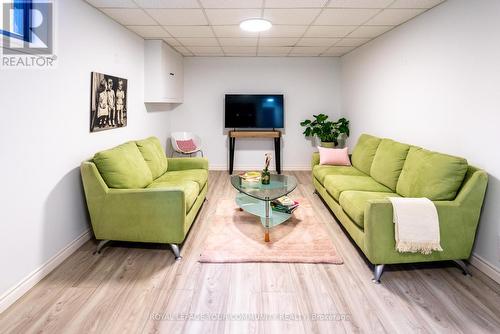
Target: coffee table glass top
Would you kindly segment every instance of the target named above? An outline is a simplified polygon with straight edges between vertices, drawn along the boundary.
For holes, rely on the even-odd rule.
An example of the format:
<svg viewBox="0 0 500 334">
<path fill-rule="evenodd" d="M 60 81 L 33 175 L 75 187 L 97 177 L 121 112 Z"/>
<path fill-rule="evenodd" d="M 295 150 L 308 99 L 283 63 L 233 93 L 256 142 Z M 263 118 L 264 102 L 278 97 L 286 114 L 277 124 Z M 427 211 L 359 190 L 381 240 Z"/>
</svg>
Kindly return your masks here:
<svg viewBox="0 0 500 334">
<path fill-rule="evenodd" d="M 248 182 L 244 181 L 237 175 L 231 176 L 231 183 L 238 191 L 260 200 L 264 200 L 271 201 L 292 192 L 297 187 L 297 181 L 295 177 L 288 175 L 279 175 L 271 174 L 270 184 L 264 185 L 260 182 Z"/>
</svg>

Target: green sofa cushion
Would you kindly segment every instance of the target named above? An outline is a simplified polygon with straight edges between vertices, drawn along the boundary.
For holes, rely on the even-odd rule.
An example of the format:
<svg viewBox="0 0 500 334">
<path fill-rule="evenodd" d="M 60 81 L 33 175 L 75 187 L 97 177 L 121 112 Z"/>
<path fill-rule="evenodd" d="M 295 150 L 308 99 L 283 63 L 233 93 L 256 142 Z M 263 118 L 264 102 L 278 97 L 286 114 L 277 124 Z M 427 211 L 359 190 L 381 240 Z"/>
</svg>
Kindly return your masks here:
<svg viewBox="0 0 500 334">
<path fill-rule="evenodd" d="M 324 184 L 324 180 L 326 176 L 331 175 L 343 175 L 362 176 L 366 176 L 366 175 L 354 167 L 350 166 L 341 166 L 319 165 L 315 165 L 313 168 L 313 174 L 316 179 L 322 184 Z"/>
<path fill-rule="evenodd" d="M 354 190 L 362 191 L 385 192 L 391 192 L 391 190 L 383 185 L 379 183 L 369 176 L 359 176 L 337 175 L 330 175 L 325 178 L 324 186 L 329 194 L 338 202 L 340 196 L 343 191 Z"/>
<path fill-rule="evenodd" d="M 397 193 L 405 197 L 426 197 L 433 201 L 450 200 L 454 199 L 463 181 L 468 168 L 466 159 L 429 151 L 421 148 L 412 147 L 410 149 L 397 184 Z"/>
<path fill-rule="evenodd" d="M 390 197 L 400 197 L 398 194 L 390 192 L 376 192 L 354 191 L 344 191 L 340 196 L 339 202 L 343 209 L 346 214 L 350 217 L 353 222 L 361 228 L 364 229 L 364 221 L 365 209 L 367 205 L 370 200 L 379 199 L 384 199 Z"/>
<path fill-rule="evenodd" d="M 366 174 L 370 174 L 371 166 L 381 139 L 367 134 L 362 134 L 359 138 L 357 143 L 352 153 L 352 165 Z"/>
<path fill-rule="evenodd" d="M 129 189 L 136 188 L 144 188 L 152 182 L 152 175 L 150 170 L 138 148 L 134 142 L 128 142 L 113 148 L 99 152 L 94 155 L 93 161 L 107 185 L 111 188 Z"/>
<path fill-rule="evenodd" d="M 370 175 L 377 181 L 395 191 L 399 177 L 406 159 L 410 146 L 388 139 L 382 139 L 379 145 L 372 163 L 370 171 Z"/>
<path fill-rule="evenodd" d="M 193 181 L 198 184 L 200 191 L 204 187 L 207 182 L 208 178 L 208 171 L 204 169 L 190 169 L 188 170 L 168 171 L 160 177 L 155 180 L 154 183 L 160 182 L 181 181 Z"/>
<path fill-rule="evenodd" d="M 135 141 L 143 157 L 150 169 L 152 174 L 153 180 L 164 174 L 167 170 L 168 166 L 168 162 L 167 158 L 158 138 L 156 137 L 150 137 L 143 140 Z"/>
<path fill-rule="evenodd" d="M 159 182 L 155 181 L 146 188 L 157 188 L 176 189 L 180 189 L 184 192 L 185 196 L 186 210 L 186 214 L 194 204 L 199 194 L 200 190 L 198 183 L 193 181 L 185 180 L 173 180 L 169 181 L 165 181 Z"/>
</svg>

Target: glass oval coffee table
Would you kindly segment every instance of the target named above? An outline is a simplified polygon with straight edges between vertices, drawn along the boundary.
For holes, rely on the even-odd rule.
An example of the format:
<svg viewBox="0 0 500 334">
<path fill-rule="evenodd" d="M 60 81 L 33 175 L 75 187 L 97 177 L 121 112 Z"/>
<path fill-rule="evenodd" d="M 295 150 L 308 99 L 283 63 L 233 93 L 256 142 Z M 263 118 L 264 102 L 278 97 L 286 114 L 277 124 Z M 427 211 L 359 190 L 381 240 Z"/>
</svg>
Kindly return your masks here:
<svg viewBox="0 0 500 334">
<path fill-rule="evenodd" d="M 270 242 L 269 229 L 284 222 L 290 218 L 291 214 L 271 210 L 271 201 L 288 194 L 296 188 L 297 184 L 295 177 L 287 175 L 277 175 L 271 174 L 270 184 L 264 185 L 260 182 L 249 182 L 245 181 L 237 175 L 231 176 L 231 183 L 239 192 L 236 197 L 236 202 L 241 209 L 256 216 L 260 217 L 261 222 L 265 229 L 265 236 L 264 238 L 266 242 Z"/>
</svg>

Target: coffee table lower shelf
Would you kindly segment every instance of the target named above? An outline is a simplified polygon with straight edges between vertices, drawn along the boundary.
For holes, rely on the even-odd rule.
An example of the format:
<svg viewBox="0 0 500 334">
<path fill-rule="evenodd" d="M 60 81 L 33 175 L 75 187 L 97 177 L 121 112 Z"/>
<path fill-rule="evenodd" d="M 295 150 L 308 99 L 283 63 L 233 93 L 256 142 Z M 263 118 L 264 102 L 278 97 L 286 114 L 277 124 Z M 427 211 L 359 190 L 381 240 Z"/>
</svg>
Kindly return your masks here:
<svg viewBox="0 0 500 334">
<path fill-rule="evenodd" d="M 268 199 L 262 200 L 255 198 L 240 192 L 236 197 L 236 202 L 241 209 L 249 213 L 260 217 L 261 222 L 265 229 L 265 234 L 264 239 L 266 242 L 270 242 L 269 231 L 270 229 L 288 220 L 291 216 L 291 214 L 271 210 L 271 200 Z"/>
</svg>

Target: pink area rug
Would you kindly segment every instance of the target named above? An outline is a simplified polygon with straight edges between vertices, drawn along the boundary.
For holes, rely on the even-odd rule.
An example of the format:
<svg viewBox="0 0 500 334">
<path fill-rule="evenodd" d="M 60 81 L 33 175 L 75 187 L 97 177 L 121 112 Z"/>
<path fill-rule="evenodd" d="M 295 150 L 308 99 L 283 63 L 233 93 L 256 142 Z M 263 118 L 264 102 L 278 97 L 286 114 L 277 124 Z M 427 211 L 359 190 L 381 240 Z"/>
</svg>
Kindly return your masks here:
<svg viewBox="0 0 500 334">
<path fill-rule="evenodd" d="M 211 229 L 205 242 L 205 246 L 199 258 L 199 262 L 220 263 L 265 262 L 304 263 L 321 263 L 342 264 L 343 260 L 337 251 L 323 224 L 317 220 L 309 202 L 304 199 L 298 199 L 300 206 L 293 214 L 289 220 L 275 227 L 270 229 L 270 242 L 264 242 L 264 229 L 258 217 L 240 210 L 233 199 L 223 199 L 217 206 L 216 213 L 211 220 Z"/>
</svg>

